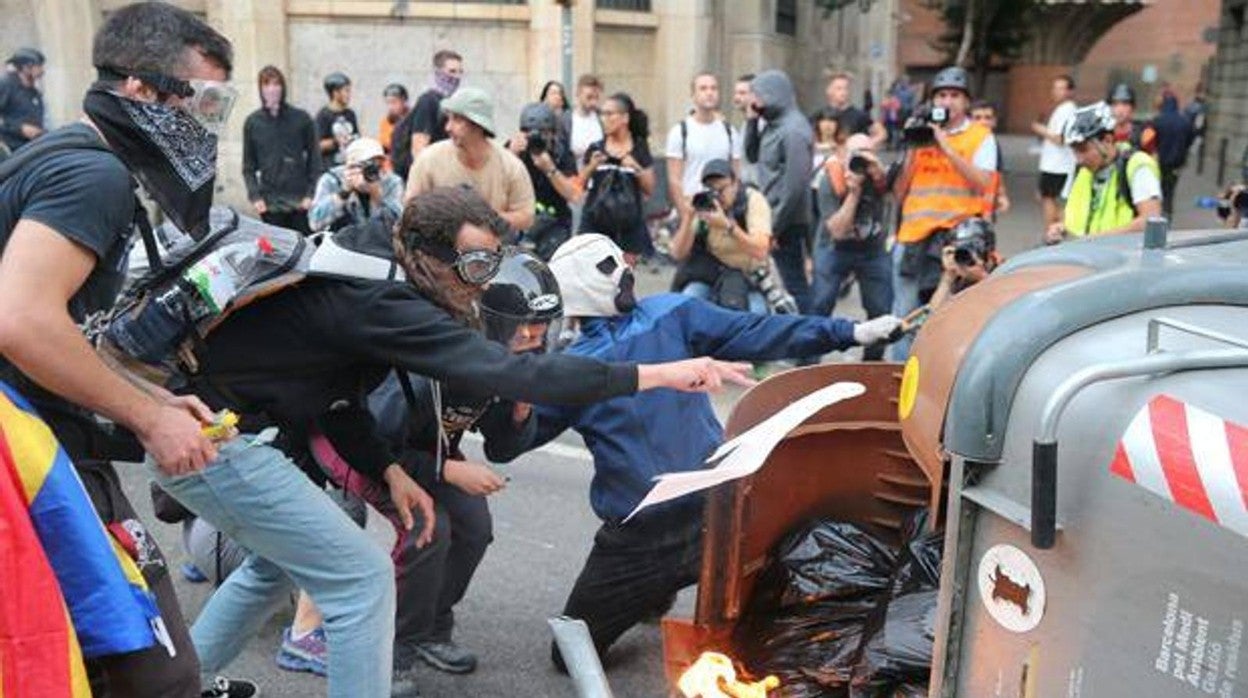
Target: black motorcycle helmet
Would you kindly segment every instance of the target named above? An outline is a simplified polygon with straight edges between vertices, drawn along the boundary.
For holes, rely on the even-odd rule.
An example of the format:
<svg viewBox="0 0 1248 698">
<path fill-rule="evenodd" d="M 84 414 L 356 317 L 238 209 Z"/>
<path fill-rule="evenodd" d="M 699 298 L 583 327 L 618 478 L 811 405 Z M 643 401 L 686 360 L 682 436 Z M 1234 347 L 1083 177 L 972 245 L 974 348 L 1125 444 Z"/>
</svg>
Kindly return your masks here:
<svg viewBox="0 0 1248 698">
<path fill-rule="evenodd" d="M 489 339 L 509 346 L 517 328 L 525 324 L 545 323 L 549 325 L 546 336 L 557 336 L 559 328 L 555 326 L 563 315 L 563 305 L 557 281 L 547 265 L 534 255 L 521 250 L 509 250 L 496 275 L 486 288 L 479 302 L 480 315 L 486 335 Z M 548 345 L 543 337 L 542 350 Z"/>
</svg>

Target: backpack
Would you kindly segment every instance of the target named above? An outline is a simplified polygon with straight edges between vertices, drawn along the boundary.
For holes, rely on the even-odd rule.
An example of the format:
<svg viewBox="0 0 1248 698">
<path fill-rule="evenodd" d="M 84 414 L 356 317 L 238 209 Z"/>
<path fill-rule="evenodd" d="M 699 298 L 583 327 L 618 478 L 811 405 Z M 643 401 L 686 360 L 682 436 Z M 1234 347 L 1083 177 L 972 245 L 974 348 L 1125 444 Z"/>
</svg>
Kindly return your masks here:
<svg viewBox="0 0 1248 698">
<path fill-rule="evenodd" d="M 643 224 L 643 209 L 639 189 L 629 174 L 618 168 L 611 168 L 594 183 L 587 196 L 584 208 L 582 229 L 607 235 L 618 243 L 633 236 L 638 226 Z"/>
</svg>

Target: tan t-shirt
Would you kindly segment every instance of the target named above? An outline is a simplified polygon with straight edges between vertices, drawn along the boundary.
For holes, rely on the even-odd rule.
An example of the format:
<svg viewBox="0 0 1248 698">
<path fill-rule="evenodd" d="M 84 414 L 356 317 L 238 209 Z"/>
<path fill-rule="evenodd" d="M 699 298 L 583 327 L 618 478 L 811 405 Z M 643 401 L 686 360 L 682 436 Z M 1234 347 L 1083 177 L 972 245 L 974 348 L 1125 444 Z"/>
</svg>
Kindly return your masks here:
<svg viewBox="0 0 1248 698">
<path fill-rule="evenodd" d="M 708 227 L 706 242 L 707 248 L 713 256 L 726 266 L 744 271 L 749 271 L 765 264 L 752 257 L 733 234 L 727 229 Z M 770 239 L 771 235 L 771 209 L 764 195 L 752 188 L 747 190 L 746 227 L 751 236 L 763 235 Z"/>
<path fill-rule="evenodd" d="M 408 178 L 405 201 L 420 193 L 434 188 L 470 184 L 497 211 L 511 213 L 526 211 L 531 213 L 535 208 L 535 196 L 531 180 L 521 160 L 497 143 L 490 141 L 490 156 L 479 170 L 468 169 L 459 159 L 456 146 L 450 139 L 431 144 L 423 149 L 411 167 Z"/>
</svg>

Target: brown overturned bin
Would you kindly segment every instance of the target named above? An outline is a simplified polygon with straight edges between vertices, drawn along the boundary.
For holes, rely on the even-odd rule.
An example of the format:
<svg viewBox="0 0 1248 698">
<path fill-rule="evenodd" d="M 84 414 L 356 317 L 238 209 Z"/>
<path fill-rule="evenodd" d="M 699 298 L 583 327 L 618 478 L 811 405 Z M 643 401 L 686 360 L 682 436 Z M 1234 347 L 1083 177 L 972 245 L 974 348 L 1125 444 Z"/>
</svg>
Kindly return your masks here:
<svg viewBox="0 0 1248 698">
<path fill-rule="evenodd" d="M 937 500 L 942 472 L 927 473 L 911 456 L 902 440 L 897 408 L 902 366 L 888 363 L 824 364 L 776 375 L 746 393 L 736 405 L 725 428 L 729 438 L 748 429 L 795 400 L 825 386 L 841 381 L 862 382 L 867 393 L 821 410 L 782 441 L 756 474 L 715 488 L 707 498 L 702 567 L 694 619 L 665 617 L 662 626 L 666 672 L 672 682 L 706 649 L 736 655 L 731 644 L 732 632 L 751 596 L 756 578 L 771 560 L 772 549 L 786 533 L 805 520 L 828 517 L 860 524 L 897 543 L 901 524 L 910 513 Z"/>
</svg>

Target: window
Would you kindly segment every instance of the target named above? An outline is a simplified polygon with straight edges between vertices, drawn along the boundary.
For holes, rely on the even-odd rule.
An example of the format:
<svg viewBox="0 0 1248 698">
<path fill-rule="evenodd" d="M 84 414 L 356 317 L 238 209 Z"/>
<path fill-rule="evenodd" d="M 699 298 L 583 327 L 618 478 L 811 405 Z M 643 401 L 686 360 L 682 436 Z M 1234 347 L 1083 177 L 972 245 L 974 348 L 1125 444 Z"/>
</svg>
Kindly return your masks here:
<svg viewBox="0 0 1248 698">
<path fill-rule="evenodd" d="M 651 12 L 651 0 L 596 0 L 596 7 L 601 9 L 630 11 Z"/>
<path fill-rule="evenodd" d="M 775 32 L 795 37 L 797 28 L 797 0 L 776 0 Z"/>
</svg>

